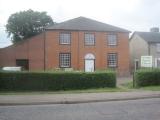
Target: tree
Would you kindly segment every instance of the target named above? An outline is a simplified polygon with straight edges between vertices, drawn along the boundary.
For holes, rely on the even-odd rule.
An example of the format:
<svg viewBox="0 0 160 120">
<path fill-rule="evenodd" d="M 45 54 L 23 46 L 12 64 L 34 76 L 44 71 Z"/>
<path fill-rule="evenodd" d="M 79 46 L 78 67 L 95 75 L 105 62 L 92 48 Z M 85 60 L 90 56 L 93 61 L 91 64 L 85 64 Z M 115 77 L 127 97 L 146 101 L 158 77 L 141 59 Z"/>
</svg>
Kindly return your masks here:
<svg viewBox="0 0 160 120">
<path fill-rule="evenodd" d="M 12 42 L 15 43 L 19 41 L 23 40 L 27 38 L 29 38 L 38 34 L 45 30 L 45 27 L 50 25 L 53 24 L 53 21 L 51 17 L 46 14 L 46 12 L 39 12 L 31 10 L 26 10 L 28 11 L 24 11 L 18 12 L 13 14 L 9 17 L 8 22 L 6 26 L 6 30 L 8 34 L 8 36 L 12 38 Z"/>
</svg>

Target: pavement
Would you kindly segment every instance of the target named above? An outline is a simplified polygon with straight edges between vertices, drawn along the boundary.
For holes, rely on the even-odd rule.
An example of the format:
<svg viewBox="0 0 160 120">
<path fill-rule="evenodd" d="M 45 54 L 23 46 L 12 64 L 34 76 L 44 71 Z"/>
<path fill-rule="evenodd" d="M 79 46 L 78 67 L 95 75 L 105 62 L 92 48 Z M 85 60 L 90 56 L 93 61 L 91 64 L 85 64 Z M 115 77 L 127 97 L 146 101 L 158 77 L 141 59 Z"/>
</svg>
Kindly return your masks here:
<svg viewBox="0 0 160 120">
<path fill-rule="evenodd" d="M 143 99 L 152 98 L 160 98 L 160 91 L 135 91 L 131 92 L 114 92 L 96 93 L 85 93 L 67 94 L 34 94 L 16 95 L 0 95 L 0 105 L 33 105 L 50 104 L 74 104 L 81 103 L 98 102 L 116 101 L 129 100 Z"/>
<path fill-rule="evenodd" d="M 150 99 L 131 100 L 121 101 L 100 102 L 93 103 L 75 104 L 56 104 L 36 105 L 28 105 L 0 106 L 0 120 L 160 120 L 160 98 L 152 98 Z"/>
</svg>

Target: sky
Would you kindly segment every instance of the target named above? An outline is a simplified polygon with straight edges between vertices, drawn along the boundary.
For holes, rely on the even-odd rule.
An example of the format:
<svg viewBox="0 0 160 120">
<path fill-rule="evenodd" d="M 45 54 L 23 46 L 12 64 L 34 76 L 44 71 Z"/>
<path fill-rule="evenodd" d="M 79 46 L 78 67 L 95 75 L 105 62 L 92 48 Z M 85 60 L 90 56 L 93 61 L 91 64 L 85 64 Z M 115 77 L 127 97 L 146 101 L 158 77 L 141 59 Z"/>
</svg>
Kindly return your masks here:
<svg viewBox="0 0 160 120">
<path fill-rule="evenodd" d="M 48 15 L 52 17 L 53 21 L 59 23 L 64 21 L 67 20 L 81 16 L 97 20 L 98 21 L 102 22 L 123 28 L 128 30 L 132 32 L 137 31 L 149 31 L 151 27 L 160 27 L 160 0 L 0 0 L 0 48 L 2 48 L 8 46 L 12 44 L 10 38 L 7 37 L 7 33 L 5 31 L 5 26 L 10 15 L 16 12 L 22 11 L 30 9 L 41 12 L 46 11 Z"/>
</svg>

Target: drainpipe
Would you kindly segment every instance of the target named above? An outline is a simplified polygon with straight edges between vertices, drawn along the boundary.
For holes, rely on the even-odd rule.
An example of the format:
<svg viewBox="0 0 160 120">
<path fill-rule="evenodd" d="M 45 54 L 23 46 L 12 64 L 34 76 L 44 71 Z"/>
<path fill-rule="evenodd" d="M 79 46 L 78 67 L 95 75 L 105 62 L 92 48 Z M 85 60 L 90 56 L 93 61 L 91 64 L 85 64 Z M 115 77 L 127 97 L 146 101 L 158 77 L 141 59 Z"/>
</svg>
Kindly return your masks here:
<svg viewBox="0 0 160 120">
<path fill-rule="evenodd" d="M 79 47 L 80 49 L 79 44 L 79 30 L 78 32 L 78 70 L 80 70 L 79 61 L 80 57 L 79 56 Z"/>
<path fill-rule="evenodd" d="M 149 57 L 151 53 L 150 50 L 150 43 L 148 43 L 148 53 Z"/>
<path fill-rule="evenodd" d="M 46 35 L 44 30 L 44 72 L 46 69 Z"/>
</svg>

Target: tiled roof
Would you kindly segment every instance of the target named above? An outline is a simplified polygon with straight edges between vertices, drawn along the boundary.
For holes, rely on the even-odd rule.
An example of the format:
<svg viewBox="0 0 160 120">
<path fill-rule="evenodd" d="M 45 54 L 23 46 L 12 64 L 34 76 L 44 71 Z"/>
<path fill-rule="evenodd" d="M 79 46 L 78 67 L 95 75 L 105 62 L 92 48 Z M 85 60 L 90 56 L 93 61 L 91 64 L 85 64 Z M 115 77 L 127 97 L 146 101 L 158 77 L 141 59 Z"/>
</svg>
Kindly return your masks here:
<svg viewBox="0 0 160 120">
<path fill-rule="evenodd" d="M 149 42 L 160 42 L 160 33 L 158 32 L 137 32 L 133 33 L 138 35 L 146 41 Z"/>
<path fill-rule="evenodd" d="M 50 26 L 45 29 L 50 30 L 79 30 L 94 31 L 104 31 L 119 32 L 130 32 L 130 31 L 117 27 L 104 23 L 93 20 L 88 18 L 83 17 L 79 17 L 77 18 L 76 18 L 60 23 Z"/>
</svg>

